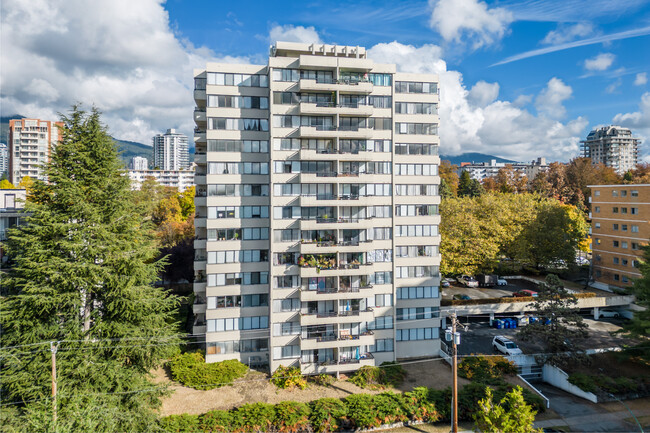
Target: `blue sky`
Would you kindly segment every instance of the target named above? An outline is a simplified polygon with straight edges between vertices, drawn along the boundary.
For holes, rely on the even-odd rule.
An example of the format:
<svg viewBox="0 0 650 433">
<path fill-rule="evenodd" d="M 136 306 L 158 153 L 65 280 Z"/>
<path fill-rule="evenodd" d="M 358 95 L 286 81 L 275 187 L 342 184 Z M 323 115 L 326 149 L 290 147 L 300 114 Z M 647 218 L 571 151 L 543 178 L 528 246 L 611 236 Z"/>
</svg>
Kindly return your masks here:
<svg viewBox="0 0 650 433">
<path fill-rule="evenodd" d="M 400 70 L 441 74 L 441 152 L 449 154 L 476 151 L 524 161 L 539 156 L 565 161 L 577 155 L 579 142 L 594 126 L 615 123 L 630 127 L 646 142 L 650 137 L 650 0 L 563 0 L 485 1 L 474 0 L 390 1 L 251 1 L 229 2 L 176 0 L 160 1 L 98 0 L 89 4 L 79 0 L 21 0 L 2 4 L 2 114 L 53 116 L 76 100 L 100 107 L 114 136 L 148 143 L 152 135 L 171 126 L 191 132 L 191 70 L 211 61 L 264 63 L 272 39 L 363 45 L 375 61 L 397 63 Z"/>
</svg>

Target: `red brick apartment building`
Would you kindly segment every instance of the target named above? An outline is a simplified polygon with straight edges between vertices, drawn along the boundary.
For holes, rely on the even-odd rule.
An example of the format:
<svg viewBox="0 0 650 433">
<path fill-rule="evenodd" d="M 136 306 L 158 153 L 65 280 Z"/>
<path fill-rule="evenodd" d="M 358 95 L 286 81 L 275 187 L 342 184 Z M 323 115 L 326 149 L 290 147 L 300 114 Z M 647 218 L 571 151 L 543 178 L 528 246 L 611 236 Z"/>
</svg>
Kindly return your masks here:
<svg viewBox="0 0 650 433">
<path fill-rule="evenodd" d="M 620 288 L 625 288 L 633 285 L 633 280 L 641 276 L 639 269 L 639 260 L 642 255 L 642 246 L 648 243 L 650 236 L 650 184 L 625 184 L 623 185 L 588 185 L 591 189 L 592 223 L 593 276 L 597 287 L 605 289 Z"/>
</svg>

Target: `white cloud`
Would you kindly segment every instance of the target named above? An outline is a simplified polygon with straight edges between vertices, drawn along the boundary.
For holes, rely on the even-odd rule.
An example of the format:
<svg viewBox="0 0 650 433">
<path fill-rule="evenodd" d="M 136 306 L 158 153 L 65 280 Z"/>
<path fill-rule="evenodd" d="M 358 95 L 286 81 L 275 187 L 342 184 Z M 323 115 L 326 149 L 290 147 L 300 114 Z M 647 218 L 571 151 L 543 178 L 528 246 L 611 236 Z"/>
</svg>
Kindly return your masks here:
<svg viewBox="0 0 650 433">
<path fill-rule="evenodd" d="M 554 77 L 548 81 L 547 85 L 539 94 L 535 100 L 535 106 L 539 114 L 540 112 L 551 118 L 563 118 L 566 114 L 566 110 L 563 105 L 564 101 L 570 98 L 573 92 L 571 87 L 567 85 L 560 79 Z"/>
<path fill-rule="evenodd" d="M 621 85 L 622 84 L 622 80 L 623 79 L 619 78 L 605 88 L 605 92 L 609 94 L 615 93 Z"/>
<path fill-rule="evenodd" d="M 638 137 L 641 141 L 639 148 L 640 153 L 639 160 L 645 162 L 650 163 L 650 152 L 648 149 L 648 144 L 650 141 L 650 92 L 645 92 L 641 97 L 638 111 L 629 113 L 620 113 L 614 116 L 613 120 L 613 124 L 619 125 L 630 128 L 632 130 L 633 136 Z"/>
<path fill-rule="evenodd" d="M 635 77 L 634 84 L 635 85 L 640 86 L 645 85 L 648 81 L 646 72 L 642 72 L 644 73 L 637 73 Z"/>
<path fill-rule="evenodd" d="M 311 43 L 322 43 L 322 42 L 318 33 L 313 26 L 308 27 L 288 25 L 280 26 L 282 25 L 276 25 L 271 28 L 269 35 L 269 39 L 271 43 L 278 41 L 288 42 Z"/>
<path fill-rule="evenodd" d="M 488 83 L 482 80 L 476 83 L 470 90 L 468 95 L 468 99 L 471 104 L 482 108 L 488 105 L 496 100 L 498 96 L 499 92 L 499 84 L 495 82 L 496 83 Z"/>
<path fill-rule="evenodd" d="M 554 30 L 549 32 L 541 42 L 542 44 L 555 45 L 566 43 L 577 39 L 586 37 L 590 35 L 594 32 L 593 25 L 587 21 L 583 23 L 579 23 L 572 25 L 565 25 L 561 24 Z"/>
<path fill-rule="evenodd" d="M 149 144 L 153 135 L 173 127 L 191 136 L 193 129 L 192 111 L 193 67 L 205 67 L 206 61 L 243 62 L 247 60 L 228 57 L 217 59 L 213 52 L 205 48 L 197 48 L 175 36 L 160 0 L 95 0 L 91 8 L 82 0 L 32 0 L 26 1 L 2 2 L 0 28 L 2 44 L 0 77 L 3 83 L 0 98 L 3 115 L 17 114 L 55 120 L 58 112 L 66 112 L 74 102 L 81 102 L 87 110 L 94 104 L 103 114 L 103 120 L 109 126 L 109 133 L 115 137 Z"/>
<path fill-rule="evenodd" d="M 588 70 L 593 71 L 603 71 L 607 69 L 611 66 L 614 61 L 616 56 L 610 53 L 602 53 L 590 59 L 586 59 L 584 63 L 584 67 Z"/>
<path fill-rule="evenodd" d="M 393 42 L 386 44 L 378 44 L 368 50 L 368 57 L 379 63 L 396 63 L 399 72 L 438 73 L 440 82 L 440 122 L 441 154 L 452 155 L 469 152 L 480 152 L 523 161 L 542 156 L 552 159 L 567 160 L 577 155 L 581 136 L 588 123 L 585 118 L 579 117 L 565 123 L 556 120 L 543 111 L 536 116 L 520 106 L 532 102 L 532 96 L 522 95 L 514 102 L 495 100 L 498 96 L 498 83 L 477 82 L 468 92 L 460 72 L 447 70 L 446 62 L 440 57 L 441 51 L 438 46 L 426 44 L 420 47 Z M 571 93 L 570 88 L 557 78 L 550 80 L 541 98 L 552 102 L 555 108 L 564 111 L 562 103 Z"/>
<path fill-rule="evenodd" d="M 513 21 L 513 14 L 504 8 L 489 8 L 485 2 L 477 0 L 430 0 L 429 5 L 433 8 L 430 20 L 430 26 L 439 33 L 445 41 L 461 42 L 462 37 L 466 37 L 471 43 L 474 49 L 500 41 L 507 32 L 509 24 Z"/>
</svg>

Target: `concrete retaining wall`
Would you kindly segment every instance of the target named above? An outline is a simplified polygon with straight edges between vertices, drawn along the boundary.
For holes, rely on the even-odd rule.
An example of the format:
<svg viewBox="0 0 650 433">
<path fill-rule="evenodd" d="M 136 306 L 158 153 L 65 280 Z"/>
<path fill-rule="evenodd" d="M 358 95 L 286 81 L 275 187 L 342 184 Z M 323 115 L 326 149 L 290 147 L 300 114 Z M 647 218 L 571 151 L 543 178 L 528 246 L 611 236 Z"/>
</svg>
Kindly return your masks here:
<svg viewBox="0 0 650 433">
<path fill-rule="evenodd" d="M 594 403 L 598 402 L 597 396 L 590 392 L 586 392 L 582 390 L 568 381 L 568 374 L 562 370 L 549 364 L 545 364 L 543 367 L 543 380 L 548 383 L 567 392 L 590 401 Z"/>
</svg>

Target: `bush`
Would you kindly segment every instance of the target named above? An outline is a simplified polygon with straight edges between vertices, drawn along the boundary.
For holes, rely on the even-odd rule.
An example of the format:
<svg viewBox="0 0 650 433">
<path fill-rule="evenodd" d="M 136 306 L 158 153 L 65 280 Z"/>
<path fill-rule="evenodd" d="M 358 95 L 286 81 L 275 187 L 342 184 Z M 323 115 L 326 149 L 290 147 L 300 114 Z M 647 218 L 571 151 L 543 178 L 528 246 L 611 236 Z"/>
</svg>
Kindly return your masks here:
<svg viewBox="0 0 650 433">
<path fill-rule="evenodd" d="M 313 376 L 312 379 L 317 385 L 326 386 L 328 386 L 332 384 L 336 381 L 336 378 L 331 375 L 327 374 L 318 374 L 320 375 Z"/>
<path fill-rule="evenodd" d="M 595 392 L 599 389 L 593 377 L 593 376 L 586 375 L 581 373 L 574 373 L 576 374 L 571 374 L 568 378 L 569 383 L 573 384 L 582 390 L 586 392 Z"/>
<path fill-rule="evenodd" d="M 347 405 L 340 400 L 333 398 L 321 398 L 321 399 L 313 401 L 309 404 L 311 411 L 309 420 L 314 431 L 320 433 L 338 431 L 342 421 L 347 416 Z"/>
<path fill-rule="evenodd" d="M 402 409 L 407 417 L 415 421 L 426 421 L 433 422 L 437 421 L 440 417 L 433 402 L 429 400 L 429 390 L 425 387 L 415 387 L 412 391 L 402 394 L 401 401 Z"/>
<path fill-rule="evenodd" d="M 620 377 L 615 378 L 607 376 L 601 374 L 597 375 L 590 375 L 579 373 L 574 373 L 569 376 L 568 381 L 586 392 L 590 392 L 595 393 L 601 390 L 607 393 L 616 394 L 624 394 L 632 392 L 636 392 L 643 387 L 643 377 L 634 378 Z"/>
<path fill-rule="evenodd" d="M 181 414 L 183 415 L 170 415 L 160 419 L 159 425 L 164 432 L 183 433 L 193 433 L 199 430 L 199 415 Z"/>
<path fill-rule="evenodd" d="M 232 384 L 234 380 L 244 376 L 248 370 L 247 366 L 236 360 L 229 360 L 213 363 L 205 363 L 205 360 L 201 352 L 193 352 L 179 355 L 174 358 L 168 363 L 173 379 L 188 387 L 200 390 L 207 390 L 217 388 L 228 384 Z"/>
<path fill-rule="evenodd" d="M 401 365 L 394 362 L 383 362 L 380 367 L 372 366 L 364 366 L 357 370 L 348 380 L 349 381 L 362 388 L 378 389 L 388 385 L 394 387 L 400 385 L 403 381 L 406 375 L 406 372 Z"/>
<path fill-rule="evenodd" d="M 517 370 L 515 364 L 503 357 L 499 356 L 487 357 L 481 356 L 464 358 L 458 367 L 459 376 L 474 381 L 488 383 L 492 382 L 496 379 L 500 379 L 505 374 L 516 374 Z"/>
<path fill-rule="evenodd" d="M 276 429 L 281 432 L 297 432 L 309 430 L 309 418 L 310 412 L 309 408 L 306 404 L 292 401 L 284 401 L 275 405 L 275 411 L 274 424 Z"/>
<path fill-rule="evenodd" d="M 397 394 L 390 392 L 387 392 L 373 396 L 373 403 L 376 415 L 379 420 L 380 424 L 388 424 L 400 421 L 405 421 L 409 419 L 404 410 L 401 394 Z"/>
<path fill-rule="evenodd" d="M 307 379 L 302 374 L 300 369 L 296 367 L 285 367 L 280 365 L 272 375 L 271 382 L 272 383 L 279 388 L 284 389 L 296 387 L 304 390 L 307 386 Z"/>
<path fill-rule="evenodd" d="M 273 404 L 261 403 L 254 403 L 252 404 L 245 404 L 232 412 L 232 422 L 231 426 L 233 431 L 240 432 L 251 432 L 255 431 L 266 432 L 270 430 L 272 426 L 272 421 L 275 417 L 275 412 Z"/>
<path fill-rule="evenodd" d="M 199 421 L 199 425 L 200 431 L 214 433 L 230 432 L 232 429 L 232 415 L 230 411 L 214 410 L 208 412 L 202 416 Z"/>
<path fill-rule="evenodd" d="M 366 429 L 380 426 L 382 423 L 377 414 L 376 408 L 375 408 L 373 396 L 368 394 L 357 394 L 348 396 L 344 399 L 347 409 L 347 415 L 349 420 L 355 428 Z"/>
</svg>

